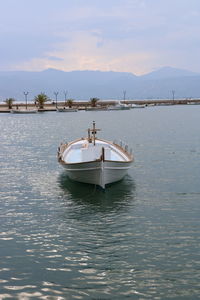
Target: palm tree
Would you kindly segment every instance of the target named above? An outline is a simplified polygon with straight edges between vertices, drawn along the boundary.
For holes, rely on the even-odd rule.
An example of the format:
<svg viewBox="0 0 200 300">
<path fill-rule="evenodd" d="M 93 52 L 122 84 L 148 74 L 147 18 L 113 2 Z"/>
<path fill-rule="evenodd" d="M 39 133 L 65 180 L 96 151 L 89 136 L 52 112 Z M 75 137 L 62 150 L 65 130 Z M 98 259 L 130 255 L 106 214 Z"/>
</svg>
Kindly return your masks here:
<svg viewBox="0 0 200 300">
<path fill-rule="evenodd" d="M 7 98 L 4 102 L 7 104 L 9 109 L 12 109 L 13 103 L 15 100 L 14 98 Z"/>
<path fill-rule="evenodd" d="M 44 93 L 41 93 L 37 95 L 34 99 L 37 104 L 38 104 L 40 109 L 43 109 L 44 107 L 44 103 L 48 101 L 49 101 L 49 100 L 48 96 Z"/>
<path fill-rule="evenodd" d="M 92 107 L 96 107 L 97 103 L 99 100 L 99 98 L 93 97 L 95 98 L 90 98 L 90 103 Z"/>
<path fill-rule="evenodd" d="M 72 108 L 74 100 L 72 99 L 68 99 L 67 102 L 67 106 L 70 108 Z"/>
</svg>

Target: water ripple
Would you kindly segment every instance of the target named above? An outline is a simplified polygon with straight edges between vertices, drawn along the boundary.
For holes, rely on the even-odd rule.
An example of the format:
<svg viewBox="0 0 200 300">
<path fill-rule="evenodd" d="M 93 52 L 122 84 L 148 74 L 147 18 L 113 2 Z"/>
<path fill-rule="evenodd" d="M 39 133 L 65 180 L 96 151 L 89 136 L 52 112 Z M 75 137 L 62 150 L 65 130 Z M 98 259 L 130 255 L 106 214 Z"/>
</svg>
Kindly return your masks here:
<svg viewBox="0 0 200 300">
<path fill-rule="evenodd" d="M 0 123 L 1 131 L 0 166 L 1 164 L 0 185 L 0 299 L 7 299 L 120 299 L 165 299 L 166 295 L 173 299 L 198 299 L 200 286 L 199 237 L 200 220 L 199 215 L 199 157 L 200 141 L 198 137 L 199 112 L 197 106 L 190 114 L 182 107 L 178 107 L 179 118 L 175 109 L 171 110 L 160 109 L 128 112 L 129 118 L 123 118 L 124 127 L 131 129 L 124 132 L 118 114 L 95 113 L 96 119 L 108 137 L 122 136 L 134 146 L 136 160 L 133 168 L 123 181 L 109 186 L 104 193 L 92 186 L 70 181 L 58 164 L 56 158 L 57 146 L 65 136 L 68 140 L 80 132 L 80 128 L 88 128 L 88 120 L 94 117 L 92 113 L 72 115 L 56 114 L 38 114 L 34 116 L 13 116 L 1 114 Z M 185 117 L 189 122 L 183 122 Z"/>
</svg>

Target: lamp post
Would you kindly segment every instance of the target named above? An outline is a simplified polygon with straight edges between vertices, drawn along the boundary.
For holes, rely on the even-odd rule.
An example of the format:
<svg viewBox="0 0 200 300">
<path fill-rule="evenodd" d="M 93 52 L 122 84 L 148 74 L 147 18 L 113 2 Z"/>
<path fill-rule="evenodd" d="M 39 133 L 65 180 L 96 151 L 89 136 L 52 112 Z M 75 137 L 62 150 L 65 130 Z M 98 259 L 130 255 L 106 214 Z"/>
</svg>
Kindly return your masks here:
<svg viewBox="0 0 200 300">
<path fill-rule="evenodd" d="M 126 90 L 123 90 L 123 99 L 125 102 L 126 96 Z"/>
<path fill-rule="evenodd" d="M 56 101 L 56 109 L 57 107 L 57 100 L 58 92 L 54 92 L 55 97 Z"/>
<path fill-rule="evenodd" d="M 26 105 L 26 111 L 27 109 L 27 97 L 29 93 L 30 92 L 24 92 Z"/>
<path fill-rule="evenodd" d="M 172 90 L 172 94 L 173 104 L 174 102 L 175 94 L 175 90 Z"/>
<path fill-rule="evenodd" d="M 67 97 L 68 91 L 64 91 L 65 99 L 65 107 L 66 105 Z"/>
</svg>

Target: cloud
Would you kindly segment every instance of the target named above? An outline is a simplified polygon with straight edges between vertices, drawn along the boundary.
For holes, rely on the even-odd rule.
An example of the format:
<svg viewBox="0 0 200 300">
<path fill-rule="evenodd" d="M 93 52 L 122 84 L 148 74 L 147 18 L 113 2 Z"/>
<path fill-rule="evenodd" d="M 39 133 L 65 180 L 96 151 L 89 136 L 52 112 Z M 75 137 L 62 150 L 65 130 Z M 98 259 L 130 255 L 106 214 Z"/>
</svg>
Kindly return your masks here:
<svg viewBox="0 0 200 300">
<path fill-rule="evenodd" d="M 147 71 L 148 61 L 152 59 L 152 54 L 147 52 L 141 52 L 133 51 L 131 46 L 132 40 L 123 40 L 123 46 L 119 47 L 118 41 L 114 40 L 106 41 L 102 40 L 101 36 L 93 32 L 89 33 L 80 31 L 68 38 L 69 42 L 58 45 L 59 50 L 46 53 L 46 57 L 42 58 L 35 58 L 29 61 L 29 60 L 20 65 L 25 70 L 38 70 L 39 66 L 41 71 L 46 68 L 54 68 L 67 71 L 76 70 L 98 70 L 107 71 L 111 70 L 116 71 L 123 71 L 132 72 L 134 68 L 136 73 L 144 73 Z M 18 69 L 17 64 L 14 69 Z M 141 68 L 141 64 L 146 67 Z"/>
<path fill-rule="evenodd" d="M 0 61 L 1 69 L 15 69 L 38 70 L 46 68 L 58 68 L 63 70 L 88 69 L 127 71 L 139 74 L 150 71 L 155 68 L 165 65 L 169 65 L 198 71 L 200 66 L 198 49 L 200 45 L 200 2 L 196 0 L 170 0 L 166 1 L 150 0 L 79 0 L 73 1 L 60 0 L 56 2 L 52 0 L 32 0 L 28 1 L 22 0 L 8 0 L 2 4 L 1 11 L 0 41 L 1 45 L 1 52 Z"/>
<path fill-rule="evenodd" d="M 54 61 L 62 61 L 65 59 L 58 57 L 54 56 L 50 56 L 46 59 Z"/>
</svg>

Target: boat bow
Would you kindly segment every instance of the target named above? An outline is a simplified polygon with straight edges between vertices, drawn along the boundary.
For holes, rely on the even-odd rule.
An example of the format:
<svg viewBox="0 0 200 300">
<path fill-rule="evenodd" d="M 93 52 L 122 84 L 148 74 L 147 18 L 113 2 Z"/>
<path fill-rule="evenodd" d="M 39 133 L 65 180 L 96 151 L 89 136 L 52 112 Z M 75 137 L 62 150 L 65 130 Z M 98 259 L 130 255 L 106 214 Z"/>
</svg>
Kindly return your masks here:
<svg viewBox="0 0 200 300">
<path fill-rule="evenodd" d="M 106 184 L 121 180 L 125 175 L 129 168 L 130 168 L 133 161 L 133 157 L 132 153 L 128 151 L 128 146 L 123 147 L 122 145 L 115 143 L 103 140 L 96 137 L 97 133 L 101 130 L 95 127 L 95 122 L 93 122 L 93 128 L 88 130 L 88 137 L 79 139 L 74 141 L 67 144 L 61 144 L 58 150 L 58 160 L 61 164 L 66 170 L 70 178 L 77 181 L 99 185 L 104 189 Z"/>
</svg>

